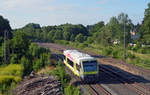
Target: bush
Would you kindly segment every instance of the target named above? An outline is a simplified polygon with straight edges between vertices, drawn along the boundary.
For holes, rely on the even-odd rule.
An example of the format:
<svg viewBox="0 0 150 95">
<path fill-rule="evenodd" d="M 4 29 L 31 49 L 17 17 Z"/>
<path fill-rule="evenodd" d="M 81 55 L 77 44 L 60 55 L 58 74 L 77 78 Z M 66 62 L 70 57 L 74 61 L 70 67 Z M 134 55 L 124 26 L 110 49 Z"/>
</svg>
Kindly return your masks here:
<svg viewBox="0 0 150 95">
<path fill-rule="evenodd" d="M 18 62 L 18 58 L 17 54 L 11 54 L 10 63 L 13 64 L 17 64 Z"/>
<path fill-rule="evenodd" d="M 127 57 L 132 59 L 135 58 L 135 55 L 128 52 Z"/>
<path fill-rule="evenodd" d="M 104 56 L 107 56 L 111 54 L 112 52 L 112 48 L 108 47 L 107 47 L 105 48 L 104 48 L 102 52 Z"/>
<path fill-rule="evenodd" d="M 42 53 L 44 54 L 40 54 L 40 58 L 34 61 L 33 64 L 33 70 L 37 71 L 46 66 L 46 65 L 50 65 L 50 61 L 51 63 L 50 58 L 50 53 Z"/>
<path fill-rule="evenodd" d="M 78 47 L 79 48 L 83 49 L 83 48 L 87 47 L 83 44 L 79 44 Z"/>
<path fill-rule="evenodd" d="M 69 44 L 69 42 L 65 40 L 55 40 L 55 43 L 65 45 Z"/>
<path fill-rule="evenodd" d="M 63 65 L 61 60 L 59 60 L 57 64 L 56 69 L 53 73 L 54 75 L 58 76 L 58 80 L 60 80 L 64 87 L 70 80 L 70 78 L 68 74 L 67 75 L 64 68 L 65 68 Z"/>
<path fill-rule="evenodd" d="M 23 57 L 21 58 L 21 62 L 20 62 L 23 67 L 24 67 L 23 73 L 24 77 L 25 75 L 29 75 L 31 72 L 33 68 L 32 69 L 32 64 L 31 63 L 27 58 Z"/>
<path fill-rule="evenodd" d="M 57 63 L 56 69 L 54 71 L 50 72 L 49 73 L 55 76 L 57 76 L 59 81 L 61 81 L 62 87 L 64 92 L 64 89 L 67 85 L 68 83 L 71 79 L 71 77 L 67 74 L 66 73 L 63 65 L 61 60 L 60 59 Z"/>
<path fill-rule="evenodd" d="M 88 47 L 88 44 L 87 43 L 83 43 L 84 46 L 87 47 Z"/>
<path fill-rule="evenodd" d="M 41 47 L 37 46 L 36 44 L 32 43 L 29 47 L 29 54 L 32 55 L 32 59 L 36 57 L 38 57 L 39 59 L 40 55 L 40 54 L 45 53 L 49 53 L 50 51 L 51 50 Z"/>
<path fill-rule="evenodd" d="M 5 66 L 0 68 L 0 93 L 3 93 L 10 89 L 10 88 L 15 86 L 17 83 L 21 81 L 22 74 L 23 70 L 23 67 L 21 65 L 17 64 L 11 64 L 7 66 Z"/>
<path fill-rule="evenodd" d="M 69 85 L 64 89 L 64 95 L 81 95 L 80 90 L 79 88 Z"/>
<path fill-rule="evenodd" d="M 112 53 L 113 58 L 118 58 L 118 53 L 120 53 L 116 50 L 113 50 Z"/>
<path fill-rule="evenodd" d="M 23 72 L 23 67 L 21 65 L 17 64 L 11 64 L 5 67 L 1 67 L 0 70 L 0 75 L 7 75 L 20 76 L 21 77 L 23 73 L 22 70 Z"/>
</svg>

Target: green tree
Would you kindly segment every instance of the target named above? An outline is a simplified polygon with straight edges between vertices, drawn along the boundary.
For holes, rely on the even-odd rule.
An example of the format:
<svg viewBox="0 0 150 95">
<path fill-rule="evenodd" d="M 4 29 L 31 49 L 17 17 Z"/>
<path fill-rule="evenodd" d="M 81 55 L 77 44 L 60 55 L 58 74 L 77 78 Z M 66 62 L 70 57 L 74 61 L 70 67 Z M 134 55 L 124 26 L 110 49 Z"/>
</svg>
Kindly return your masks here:
<svg viewBox="0 0 150 95">
<path fill-rule="evenodd" d="M 15 64 L 18 63 L 18 58 L 17 54 L 11 54 L 10 62 L 11 64 Z"/>
<path fill-rule="evenodd" d="M 10 49 L 12 54 L 17 54 L 18 58 L 18 60 L 21 59 L 22 56 L 25 55 L 26 55 L 26 53 L 29 47 L 30 43 L 31 42 L 27 39 L 27 35 L 25 33 L 18 31 L 17 30 L 14 34 L 14 36 L 12 40 L 11 39 L 9 43 L 10 45 Z"/>
<path fill-rule="evenodd" d="M 11 28 L 8 20 L 4 18 L 1 16 L 0 17 L 0 37 L 3 37 L 4 35 L 4 31 L 7 30 L 9 35 L 8 37 L 11 38 L 12 36 Z"/>
<path fill-rule="evenodd" d="M 64 94 L 67 95 L 81 95 L 80 90 L 79 88 L 78 88 L 70 85 L 66 87 L 64 91 Z"/>
<path fill-rule="evenodd" d="M 78 34 L 75 39 L 76 41 L 82 43 L 84 40 L 84 36 L 82 34 Z"/>
<path fill-rule="evenodd" d="M 53 39 L 58 40 L 62 40 L 63 39 L 63 35 L 62 31 L 58 30 L 57 29 L 54 35 Z"/>
<path fill-rule="evenodd" d="M 55 34 L 55 30 L 51 30 L 48 34 L 48 40 L 49 42 L 53 42 L 55 40 L 53 38 Z"/>
<path fill-rule="evenodd" d="M 34 61 L 33 64 L 33 68 L 36 72 L 37 71 L 49 64 L 50 64 L 50 53 L 42 53 L 41 55 L 40 53 L 40 58 Z"/>
<path fill-rule="evenodd" d="M 144 44 L 150 44 L 150 4 L 149 2 L 148 7 L 149 8 L 145 9 L 145 12 L 144 15 L 145 13 L 143 23 L 141 27 L 142 31 L 141 36 L 141 42 Z"/>
<path fill-rule="evenodd" d="M 90 33 L 91 34 L 92 34 L 99 31 L 103 26 L 105 26 L 103 21 L 101 21 L 96 24 L 92 25 L 88 25 L 87 28 Z"/>
<path fill-rule="evenodd" d="M 30 59 L 29 61 L 26 57 L 23 56 L 21 59 L 20 63 L 21 63 L 24 68 L 23 72 L 24 74 L 22 75 L 26 76 L 24 75 L 29 75 L 31 73 L 32 69 L 32 64 L 30 63 Z"/>
<path fill-rule="evenodd" d="M 128 15 L 124 13 L 120 13 L 118 17 L 118 20 L 121 25 L 121 26 L 122 31 L 121 29 L 122 33 L 123 36 L 124 27 L 125 25 L 126 32 L 125 30 L 126 34 L 126 43 L 132 42 L 131 41 L 131 39 L 130 30 L 133 29 L 134 26 L 131 20 L 128 16 Z M 121 40 L 122 42 L 124 41 L 122 40 Z M 122 37 L 121 39 L 123 39 Z"/>
</svg>

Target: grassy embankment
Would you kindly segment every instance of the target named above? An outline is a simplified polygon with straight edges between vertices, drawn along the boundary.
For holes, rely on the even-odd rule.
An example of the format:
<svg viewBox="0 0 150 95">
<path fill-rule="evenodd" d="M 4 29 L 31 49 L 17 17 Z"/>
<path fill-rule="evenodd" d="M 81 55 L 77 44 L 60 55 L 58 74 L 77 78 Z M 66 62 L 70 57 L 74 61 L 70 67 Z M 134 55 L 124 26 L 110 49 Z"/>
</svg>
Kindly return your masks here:
<svg viewBox="0 0 150 95">
<path fill-rule="evenodd" d="M 116 59 L 120 59 L 123 60 L 123 47 L 119 46 L 109 46 L 105 47 L 101 45 L 95 44 L 88 44 L 90 45 L 83 43 L 72 42 L 61 40 L 56 41 L 54 42 L 60 44 L 74 47 L 80 49 L 93 52 L 96 54 L 98 54 L 111 57 Z M 144 54 L 138 53 L 128 49 L 127 52 L 127 63 L 136 65 L 137 66 L 150 70 L 150 54 Z"/>
</svg>

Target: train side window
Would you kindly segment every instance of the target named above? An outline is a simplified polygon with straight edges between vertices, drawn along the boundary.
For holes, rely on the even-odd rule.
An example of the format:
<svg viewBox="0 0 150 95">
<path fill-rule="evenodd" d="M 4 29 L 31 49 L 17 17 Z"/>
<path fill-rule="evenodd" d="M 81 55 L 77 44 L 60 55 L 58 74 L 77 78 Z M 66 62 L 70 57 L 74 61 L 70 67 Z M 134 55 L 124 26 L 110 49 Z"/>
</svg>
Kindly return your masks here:
<svg viewBox="0 0 150 95">
<path fill-rule="evenodd" d="M 73 62 L 69 59 L 67 57 L 67 61 L 69 65 L 73 67 Z"/>
<path fill-rule="evenodd" d="M 76 64 L 76 68 L 79 72 L 80 70 L 80 65 Z"/>
</svg>

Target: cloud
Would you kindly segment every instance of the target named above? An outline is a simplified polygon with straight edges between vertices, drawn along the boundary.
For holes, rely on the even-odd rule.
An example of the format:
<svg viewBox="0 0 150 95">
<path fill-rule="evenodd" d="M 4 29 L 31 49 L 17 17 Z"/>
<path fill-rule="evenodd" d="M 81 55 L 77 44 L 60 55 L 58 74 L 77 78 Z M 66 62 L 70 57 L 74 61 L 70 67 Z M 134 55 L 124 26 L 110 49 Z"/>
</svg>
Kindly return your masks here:
<svg viewBox="0 0 150 95">
<path fill-rule="evenodd" d="M 44 2 L 51 2 L 56 0 L 3 0 L 2 2 L 1 0 L 0 9 L 11 11 L 10 10 L 26 9 L 32 9 L 30 10 L 34 9 L 39 8 L 46 6 L 43 4 L 47 4 Z"/>
</svg>

